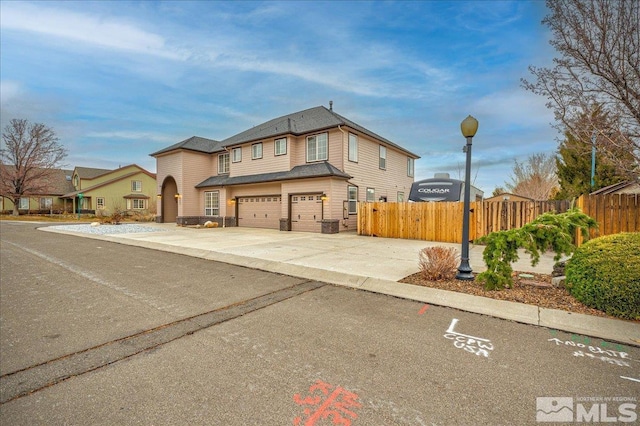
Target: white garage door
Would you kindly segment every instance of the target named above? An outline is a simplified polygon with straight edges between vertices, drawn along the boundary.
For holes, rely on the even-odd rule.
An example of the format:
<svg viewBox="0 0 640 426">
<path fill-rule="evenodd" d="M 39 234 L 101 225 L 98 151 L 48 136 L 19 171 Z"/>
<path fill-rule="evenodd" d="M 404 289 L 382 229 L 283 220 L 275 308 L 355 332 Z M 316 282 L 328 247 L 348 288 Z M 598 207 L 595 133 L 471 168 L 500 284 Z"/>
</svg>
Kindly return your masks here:
<svg viewBox="0 0 640 426">
<path fill-rule="evenodd" d="M 254 196 L 252 197 L 242 197 L 238 198 L 238 226 L 260 228 L 279 229 L 280 225 L 281 209 L 281 196 Z"/>
<path fill-rule="evenodd" d="M 291 197 L 291 209 L 292 215 L 291 219 L 292 231 L 321 232 L 322 208 L 322 202 L 321 195 L 311 194 L 306 194 L 304 195 L 296 195 Z"/>
</svg>

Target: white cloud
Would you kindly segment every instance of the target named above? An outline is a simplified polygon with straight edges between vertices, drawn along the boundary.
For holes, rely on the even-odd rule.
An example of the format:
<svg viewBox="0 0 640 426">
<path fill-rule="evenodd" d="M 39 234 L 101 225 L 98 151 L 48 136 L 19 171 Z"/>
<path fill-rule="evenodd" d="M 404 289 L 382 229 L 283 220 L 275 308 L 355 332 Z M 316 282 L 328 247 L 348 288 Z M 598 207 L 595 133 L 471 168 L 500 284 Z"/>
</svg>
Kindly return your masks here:
<svg viewBox="0 0 640 426">
<path fill-rule="evenodd" d="M 46 8 L 31 4 L 15 2 L 3 2 L 0 17 L 0 25 L 3 30 L 12 30 L 29 32 L 66 39 L 77 42 L 113 49 L 140 53 L 172 59 L 181 59 L 185 56 L 177 51 L 168 47 L 165 40 L 162 36 L 144 30 L 129 22 L 112 18 L 103 18 L 85 13 L 80 13 L 59 9 Z"/>
<path fill-rule="evenodd" d="M 119 139 L 152 141 L 154 142 L 171 143 L 175 142 L 176 138 L 170 135 L 150 132 L 138 131 L 113 131 L 109 132 L 90 132 L 84 135 L 85 136 L 91 138 Z"/>
<path fill-rule="evenodd" d="M 6 80 L 2 80 L 0 83 L 0 105 L 5 105 L 16 98 L 20 96 L 22 90 L 21 86 L 19 82 Z"/>
</svg>

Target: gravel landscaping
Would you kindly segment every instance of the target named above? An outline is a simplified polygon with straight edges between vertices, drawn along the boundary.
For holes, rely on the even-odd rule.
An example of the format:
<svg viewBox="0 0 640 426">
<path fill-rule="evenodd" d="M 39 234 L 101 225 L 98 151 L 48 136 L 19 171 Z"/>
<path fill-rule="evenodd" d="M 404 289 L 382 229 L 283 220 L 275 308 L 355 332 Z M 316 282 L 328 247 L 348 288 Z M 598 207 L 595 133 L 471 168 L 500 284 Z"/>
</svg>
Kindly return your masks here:
<svg viewBox="0 0 640 426">
<path fill-rule="evenodd" d="M 83 233 L 98 235 L 127 234 L 130 233 L 157 232 L 164 231 L 161 229 L 143 225 L 130 223 L 123 223 L 118 225 L 102 224 L 98 226 L 93 226 L 89 224 L 67 225 L 61 225 L 51 226 L 50 228 L 63 231 Z"/>
</svg>

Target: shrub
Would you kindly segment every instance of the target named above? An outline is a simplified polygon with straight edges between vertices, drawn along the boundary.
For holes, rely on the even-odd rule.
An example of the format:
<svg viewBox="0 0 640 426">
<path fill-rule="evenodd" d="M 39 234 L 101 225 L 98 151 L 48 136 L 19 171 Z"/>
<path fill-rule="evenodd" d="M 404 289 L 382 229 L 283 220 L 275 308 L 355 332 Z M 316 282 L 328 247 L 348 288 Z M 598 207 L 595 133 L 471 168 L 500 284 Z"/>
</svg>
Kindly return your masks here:
<svg viewBox="0 0 640 426">
<path fill-rule="evenodd" d="M 577 249 L 566 265 L 566 287 L 575 298 L 586 305 L 603 311 L 610 315 L 625 319 L 640 320 L 640 233 L 621 233 L 597 238 L 587 242 Z"/>
<path fill-rule="evenodd" d="M 563 254 L 570 255 L 575 249 L 573 239 L 577 230 L 581 230 L 583 237 L 588 238 L 588 229 L 597 227 L 595 220 L 577 209 L 572 209 L 564 213 L 546 213 L 539 216 L 534 220 L 520 228 L 511 230 L 494 232 L 477 240 L 481 244 L 487 244 L 482 255 L 488 270 L 478 275 L 478 281 L 484 282 L 486 290 L 494 290 L 512 286 L 512 275 L 513 271 L 511 264 L 519 259 L 518 249 L 523 248 L 531 257 L 531 263 L 533 267 L 539 262 L 541 253 L 551 250 L 555 252 L 554 260 L 559 261 Z"/>
<path fill-rule="evenodd" d="M 455 278 L 459 257 L 456 248 L 448 247 L 435 246 L 422 249 L 419 253 L 419 268 L 424 279 L 433 281 L 448 280 Z"/>
</svg>

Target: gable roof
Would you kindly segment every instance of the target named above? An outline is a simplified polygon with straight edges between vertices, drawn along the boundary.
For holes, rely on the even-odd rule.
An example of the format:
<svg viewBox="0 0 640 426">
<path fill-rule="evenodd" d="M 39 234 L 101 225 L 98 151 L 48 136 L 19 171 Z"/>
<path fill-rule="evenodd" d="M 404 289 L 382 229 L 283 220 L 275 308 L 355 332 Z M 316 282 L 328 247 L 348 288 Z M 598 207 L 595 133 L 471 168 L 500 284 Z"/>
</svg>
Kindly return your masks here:
<svg viewBox="0 0 640 426">
<path fill-rule="evenodd" d="M 352 176 L 348 175 L 326 161 L 323 162 L 301 165 L 293 167 L 290 171 L 276 172 L 248 175 L 230 177 L 226 175 L 213 176 L 198 184 L 194 187 L 199 188 L 217 186 L 225 186 L 260 183 L 307 178 L 324 177 L 334 177 L 351 180 Z"/>
<path fill-rule="evenodd" d="M 319 106 L 312 108 L 297 112 L 273 119 L 225 139 L 221 143 L 225 147 L 287 134 L 297 135 L 296 136 L 328 129 L 340 126 L 347 126 L 357 131 L 379 140 L 393 147 L 414 157 L 419 158 L 418 156 L 383 137 L 369 130 L 323 106 Z"/>
<path fill-rule="evenodd" d="M 155 179 L 155 175 L 143 169 L 138 166 L 139 170 L 130 172 L 126 174 L 119 176 L 115 177 L 111 179 L 80 190 L 74 190 L 72 187 L 72 191 L 61 196 L 61 198 L 73 198 L 80 193 L 86 193 L 94 190 L 111 184 L 131 177 L 137 175 L 141 173 L 145 174 Z M 141 194 L 140 196 L 136 196 L 136 198 L 146 198 Z"/>
<path fill-rule="evenodd" d="M 84 179 L 92 179 L 107 173 L 112 172 L 112 169 L 87 168 L 89 167 L 75 167 L 74 171 L 78 174 L 79 178 Z"/>
<path fill-rule="evenodd" d="M 225 150 L 219 141 L 195 136 L 189 138 L 163 149 L 150 154 L 150 156 L 156 156 L 168 152 L 181 149 L 211 154 L 212 153 Z"/>
</svg>

